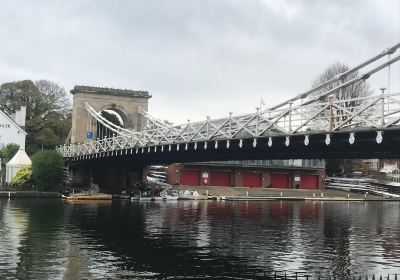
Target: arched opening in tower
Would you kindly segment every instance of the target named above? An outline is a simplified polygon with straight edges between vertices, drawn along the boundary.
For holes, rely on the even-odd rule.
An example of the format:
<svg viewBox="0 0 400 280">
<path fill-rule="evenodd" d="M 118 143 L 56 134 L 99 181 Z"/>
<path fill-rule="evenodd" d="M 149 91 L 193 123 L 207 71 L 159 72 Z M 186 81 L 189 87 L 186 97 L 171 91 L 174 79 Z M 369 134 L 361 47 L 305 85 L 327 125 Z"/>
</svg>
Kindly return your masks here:
<svg viewBox="0 0 400 280">
<path fill-rule="evenodd" d="M 124 128 L 125 126 L 123 118 L 119 113 L 114 110 L 108 109 L 107 109 L 100 112 L 101 116 L 113 124 L 119 127 Z M 110 137 L 117 136 L 116 132 L 109 128 L 101 122 L 97 122 L 96 129 L 96 138 L 99 139 L 104 139 L 105 137 L 109 138 Z"/>
</svg>

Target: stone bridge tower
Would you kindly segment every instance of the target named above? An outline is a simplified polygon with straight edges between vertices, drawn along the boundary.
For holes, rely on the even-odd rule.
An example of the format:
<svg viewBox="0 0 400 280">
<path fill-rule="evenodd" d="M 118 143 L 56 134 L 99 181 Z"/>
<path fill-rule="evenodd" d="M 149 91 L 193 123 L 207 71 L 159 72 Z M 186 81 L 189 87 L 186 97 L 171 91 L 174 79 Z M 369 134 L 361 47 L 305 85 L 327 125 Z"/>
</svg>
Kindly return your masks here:
<svg viewBox="0 0 400 280">
<path fill-rule="evenodd" d="M 138 108 L 141 107 L 147 111 L 148 107 L 148 101 L 151 96 L 147 91 L 139 91 L 85 86 L 76 86 L 70 91 L 73 96 L 72 130 L 71 133 L 71 143 L 78 143 L 86 141 L 87 124 L 89 121 L 89 115 L 84 107 L 85 101 L 98 112 L 106 110 L 111 110 L 117 113 L 122 119 L 125 128 L 127 129 L 139 131 L 143 129 L 144 121 L 142 115 L 139 114 Z"/>
</svg>

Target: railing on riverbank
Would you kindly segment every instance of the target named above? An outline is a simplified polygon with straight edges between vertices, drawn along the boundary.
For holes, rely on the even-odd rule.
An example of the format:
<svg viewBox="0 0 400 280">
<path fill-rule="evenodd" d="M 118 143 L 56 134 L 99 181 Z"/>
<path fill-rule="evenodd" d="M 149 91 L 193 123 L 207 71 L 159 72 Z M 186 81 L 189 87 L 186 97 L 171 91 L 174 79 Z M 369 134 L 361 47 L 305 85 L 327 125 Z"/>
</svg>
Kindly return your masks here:
<svg viewBox="0 0 400 280">
<path fill-rule="evenodd" d="M 386 181 L 369 178 L 357 178 L 335 177 L 326 177 L 326 188 L 348 191 L 365 193 L 369 193 L 382 196 L 389 198 L 400 198 L 400 183 Z"/>
</svg>

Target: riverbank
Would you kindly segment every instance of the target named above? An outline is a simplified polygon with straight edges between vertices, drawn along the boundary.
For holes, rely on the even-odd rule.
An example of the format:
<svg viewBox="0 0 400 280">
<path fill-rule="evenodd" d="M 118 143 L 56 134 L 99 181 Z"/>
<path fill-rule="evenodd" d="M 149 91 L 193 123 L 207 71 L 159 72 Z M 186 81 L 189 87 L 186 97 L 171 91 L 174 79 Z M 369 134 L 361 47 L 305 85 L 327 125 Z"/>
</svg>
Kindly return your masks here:
<svg viewBox="0 0 400 280">
<path fill-rule="evenodd" d="M 226 187 L 219 187 L 209 186 L 205 187 L 201 186 L 185 186 L 185 188 L 192 191 L 196 190 L 200 194 L 204 196 L 208 195 L 217 199 L 222 197 L 227 200 L 305 200 L 328 201 L 399 201 L 399 199 L 388 199 L 381 196 L 337 190 L 323 190 L 325 191 L 317 190 L 293 189 L 254 188 Z"/>
<path fill-rule="evenodd" d="M 197 191 L 200 195 L 199 199 L 207 199 L 207 193 L 209 198 L 236 201 L 273 200 L 304 200 L 327 201 L 400 201 L 399 199 L 390 199 L 371 194 L 366 194 L 336 190 L 326 190 L 322 191 L 318 190 L 290 189 L 255 188 L 226 187 L 212 186 L 186 186 L 182 189 L 187 189 L 191 191 Z M 61 198 L 61 194 L 56 192 L 26 191 L 0 191 L 0 198 Z"/>
<path fill-rule="evenodd" d="M 57 192 L 51 192 L 33 191 L 0 191 L 0 198 L 61 198 L 61 194 Z"/>
</svg>

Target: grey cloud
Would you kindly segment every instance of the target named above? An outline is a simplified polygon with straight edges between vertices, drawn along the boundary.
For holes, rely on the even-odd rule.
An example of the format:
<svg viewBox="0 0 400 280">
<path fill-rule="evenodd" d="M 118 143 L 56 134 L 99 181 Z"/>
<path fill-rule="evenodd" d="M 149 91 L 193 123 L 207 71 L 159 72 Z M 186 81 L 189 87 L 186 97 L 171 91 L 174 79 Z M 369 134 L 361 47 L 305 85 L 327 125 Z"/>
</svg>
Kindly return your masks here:
<svg viewBox="0 0 400 280">
<path fill-rule="evenodd" d="M 76 84 L 83 84 L 148 90 L 154 95 L 149 108 L 152 114 L 178 122 L 188 119 L 203 119 L 206 115 L 223 116 L 230 111 L 242 113 L 254 110 L 260 97 L 272 103 L 276 103 L 308 88 L 314 78 L 330 63 L 339 60 L 352 65 L 377 53 L 400 39 L 400 5 L 397 0 L 341 1 L 316 0 L 298 1 L 257 0 L 197 0 L 96 1 L 92 0 L 75 1 L 3 1 L 0 5 L 0 82 L 30 78 L 35 79 L 42 78 L 54 80 L 69 90 Z"/>
</svg>

